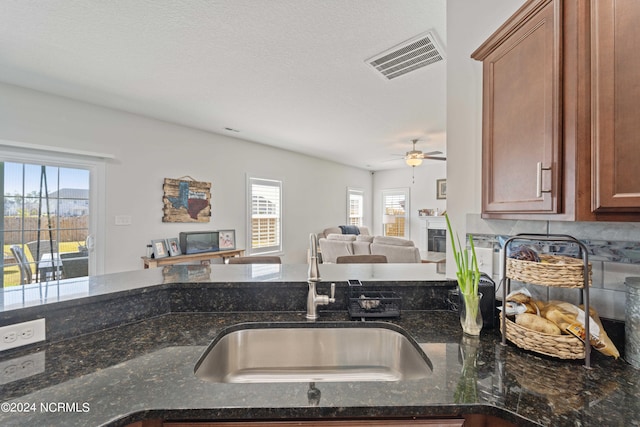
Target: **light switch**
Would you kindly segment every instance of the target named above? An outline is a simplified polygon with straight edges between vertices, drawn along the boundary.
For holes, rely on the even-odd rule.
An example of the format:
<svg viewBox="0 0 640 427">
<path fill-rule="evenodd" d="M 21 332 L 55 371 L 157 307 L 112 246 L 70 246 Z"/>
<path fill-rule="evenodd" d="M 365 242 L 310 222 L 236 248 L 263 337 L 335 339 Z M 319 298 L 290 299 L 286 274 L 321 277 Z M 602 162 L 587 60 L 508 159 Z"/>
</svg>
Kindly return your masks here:
<svg viewBox="0 0 640 427">
<path fill-rule="evenodd" d="M 132 224 L 132 219 L 130 215 L 119 215 L 115 216 L 115 225 L 121 226 L 130 225 Z"/>
</svg>

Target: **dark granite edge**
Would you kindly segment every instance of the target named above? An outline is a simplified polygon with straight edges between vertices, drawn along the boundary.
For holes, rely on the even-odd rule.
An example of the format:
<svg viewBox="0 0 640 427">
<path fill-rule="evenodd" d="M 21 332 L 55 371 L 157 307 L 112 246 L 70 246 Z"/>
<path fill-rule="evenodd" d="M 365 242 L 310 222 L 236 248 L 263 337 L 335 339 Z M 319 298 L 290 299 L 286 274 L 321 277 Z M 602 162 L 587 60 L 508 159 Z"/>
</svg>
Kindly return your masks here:
<svg viewBox="0 0 640 427">
<path fill-rule="evenodd" d="M 286 281 L 273 281 L 261 282 L 257 281 L 245 282 L 231 282 L 227 281 L 219 282 L 212 281 L 184 282 L 177 281 L 150 285 L 124 290 L 77 298 L 71 298 L 52 302 L 0 311 L 0 326 L 11 324 L 6 320 L 37 315 L 41 316 L 48 311 L 61 309 L 101 301 L 107 301 L 138 294 L 154 292 L 161 290 L 210 289 L 214 288 L 226 289 L 251 288 L 260 287 L 271 288 L 275 286 L 289 288 L 293 286 L 307 288 L 307 281 L 292 282 Z M 456 284 L 456 280 L 422 281 L 417 280 L 401 281 L 395 281 L 391 280 L 382 282 L 364 280 L 363 284 L 376 286 L 382 283 L 386 286 L 401 287 L 411 287 L 428 283 L 430 287 L 448 287 Z M 326 281 L 322 280 L 319 286 L 325 286 L 335 282 L 337 288 L 348 288 L 347 280 L 337 281 Z"/>
<path fill-rule="evenodd" d="M 242 421 L 246 420 L 257 421 L 266 421 L 273 420 L 284 421 L 289 420 L 294 421 L 314 419 L 332 420 L 347 419 L 396 419 L 420 417 L 438 417 L 463 418 L 467 415 L 477 414 L 496 417 L 515 424 L 519 427 L 541 427 L 538 423 L 507 410 L 488 404 L 470 404 L 466 405 L 452 404 L 442 404 L 438 405 L 412 406 L 341 407 L 282 407 L 260 408 L 228 408 L 206 409 L 152 409 L 130 413 L 124 417 L 104 425 L 108 427 L 123 427 L 136 422 L 153 419 L 161 419 L 167 421 Z"/>
<path fill-rule="evenodd" d="M 0 326 L 8 324 L 7 320 L 25 317 L 32 317 L 37 318 L 45 316 L 47 312 L 69 308 L 74 308 L 79 305 L 83 305 L 125 298 L 135 295 L 144 294 L 148 294 L 169 288 L 178 284 L 158 284 L 137 288 L 77 298 L 72 298 L 35 305 L 7 310 L 0 312 Z"/>
</svg>

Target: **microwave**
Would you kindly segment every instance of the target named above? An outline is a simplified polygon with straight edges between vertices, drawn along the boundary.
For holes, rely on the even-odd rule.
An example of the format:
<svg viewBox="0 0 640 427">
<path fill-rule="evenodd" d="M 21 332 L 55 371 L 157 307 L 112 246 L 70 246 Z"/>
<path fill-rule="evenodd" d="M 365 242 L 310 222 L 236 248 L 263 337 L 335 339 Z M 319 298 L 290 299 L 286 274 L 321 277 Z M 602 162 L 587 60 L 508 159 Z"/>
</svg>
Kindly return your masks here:
<svg viewBox="0 0 640 427">
<path fill-rule="evenodd" d="M 198 253 L 219 251 L 219 231 L 205 231 L 203 232 L 179 232 L 179 241 L 181 250 L 183 254 L 193 254 Z"/>
</svg>

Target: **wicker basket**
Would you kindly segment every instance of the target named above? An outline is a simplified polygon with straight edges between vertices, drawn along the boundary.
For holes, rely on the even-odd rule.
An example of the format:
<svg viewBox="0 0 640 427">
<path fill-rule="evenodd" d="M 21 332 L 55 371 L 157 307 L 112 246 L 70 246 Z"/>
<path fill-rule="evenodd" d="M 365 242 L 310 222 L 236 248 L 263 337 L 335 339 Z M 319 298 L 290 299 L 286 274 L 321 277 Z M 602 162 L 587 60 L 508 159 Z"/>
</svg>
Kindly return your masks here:
<svg viewBox="0 0 640 427">
<path fill-rule="evenodd" d="M 511 258 L 507 258 L 506 274 L 510 279 L 528 283 L 549 286 L 572 288 L 580 288 L 584 287 L 584 265 L 581 259 L 564 256 L 550 255 L 539 255 L 541 262 L 528 261 Z M 589 287 L 592 282 L 591 275 L 591 262 L 588 266 L 589 276 Z"/>
<path fill-rule="evenodd" d="M 522 349 L 533 351 L 542 354 L 562 359 L 585 359 L 585 347 L 583 341 L 572 335 L 552 335 L 534 331 L 517 324 L 507 317 L 506 320 L 506 339 Z M 501 321 L 504 315 L 500 312 Z"/>
</svg>

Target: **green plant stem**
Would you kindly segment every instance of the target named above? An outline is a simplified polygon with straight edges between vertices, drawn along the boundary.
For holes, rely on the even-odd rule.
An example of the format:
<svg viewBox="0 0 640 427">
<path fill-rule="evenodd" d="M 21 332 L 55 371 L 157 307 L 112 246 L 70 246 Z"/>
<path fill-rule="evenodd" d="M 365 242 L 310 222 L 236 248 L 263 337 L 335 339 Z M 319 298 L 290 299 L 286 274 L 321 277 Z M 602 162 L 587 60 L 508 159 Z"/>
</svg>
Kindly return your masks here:
<svg viewBox="0 0 640 427">
<path fill-rule="evenodd" d="M 446 221 L 457 269 L 456 274 L 461 293 L 469 295 L 477 295 L 478 291 L 480 274 L 473 240 L 473 236 L 469 235 L 469 240 L 471 248 L 471 261 L 469 258 L 469 252 L 465 250 L 461 243 L 459 236 L 453 233 L 450 221 L 447 214 L 445 214 Z M 456 240 L 459 242 L 456 248 Z"/>
<path fill-rule="evenodd" d="M 477 364 L 478 350 L 478 343 L 477 338 L 464 338 L 460 344 L 460 350 L 462 357 L 462 366 L 461 375 L 454 393 L 454 399 L 456 403 L 474 403 L 478 401 L 478 388 L 477 384 L 478 380 Z"/>
</svg>

